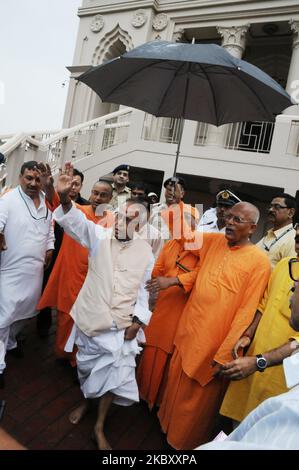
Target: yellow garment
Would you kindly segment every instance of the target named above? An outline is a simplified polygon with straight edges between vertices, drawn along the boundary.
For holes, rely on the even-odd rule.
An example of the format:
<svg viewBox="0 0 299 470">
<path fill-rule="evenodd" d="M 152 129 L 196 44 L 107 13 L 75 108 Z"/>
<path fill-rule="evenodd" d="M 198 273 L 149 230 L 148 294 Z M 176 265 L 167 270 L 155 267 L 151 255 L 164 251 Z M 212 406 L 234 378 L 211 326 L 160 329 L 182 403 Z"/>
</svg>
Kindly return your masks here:
<svg viewBox="0 0 299 470">
<path fill-rule="evenodd" d="M 271 265 L 272 270 L 279 261 L 286 257 L 296 257 L 294 238 L 295 238 L 296 232 L 293 228 L 292 223 L 280 229 L 275 231 L 271 229 L 267 232 L 266 236 L 261 239 L 256 245 L 265 252 L 269 258 Z"/>
<path fill-rule="evenodd" d="M 271 276 L 267 289 L 258 309 L 263 314 L 256 331 L 254 339 L 246 355 L 253 356 L 267 352 L 288 342 L 291 337 L 299 341 L 299 335 L 293 330 L 289 324 L 291 314 L 290 305 L 291 289 L 295 283 L 289 278 L 288 263 L 289 258 L 285 258 L 278 263 Z M 277 395 L 287 391 L 282 364 L 268 368 L 263 373 L 257 372 L 242 380 L 231 382 L 228 389 L 221 407 L 220 412 L 223 415 L 238 421 L 242 421 L 250 412 L 266 399 Z"/>
</svg>

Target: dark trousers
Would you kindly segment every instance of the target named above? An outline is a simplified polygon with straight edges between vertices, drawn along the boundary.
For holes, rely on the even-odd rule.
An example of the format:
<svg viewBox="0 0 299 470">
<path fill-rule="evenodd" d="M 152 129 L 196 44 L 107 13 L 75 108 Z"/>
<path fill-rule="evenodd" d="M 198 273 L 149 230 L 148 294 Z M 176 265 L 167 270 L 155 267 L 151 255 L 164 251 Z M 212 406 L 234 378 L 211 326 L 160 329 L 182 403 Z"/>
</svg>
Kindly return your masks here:
<svg viewBox="0 0 299 470">
<path fill-rule="evenodd" d="M 44 273 L 42 292 L 43 292 L 46 286 L 50 276 L 57 257 L 59 252 L 63 237 L 63 230 L 56 222 L 54 227 L 55 237 L 55 244 L 53 256 L 51 263 L 48 269 Z M 46 334 L 51 327 L 52 321 L 51 307 L 47 307 L 42 309 L 37 316 L 37 323 L 36 321 L 37 330 L 42 334 Z"/>
</svg>

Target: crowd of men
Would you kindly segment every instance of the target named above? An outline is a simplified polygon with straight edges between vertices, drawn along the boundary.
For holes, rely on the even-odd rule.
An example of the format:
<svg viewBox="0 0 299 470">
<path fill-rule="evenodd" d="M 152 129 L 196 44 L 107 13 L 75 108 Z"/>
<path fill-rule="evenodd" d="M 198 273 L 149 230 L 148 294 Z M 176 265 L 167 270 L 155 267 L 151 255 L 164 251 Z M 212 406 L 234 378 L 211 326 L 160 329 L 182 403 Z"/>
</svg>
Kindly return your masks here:
<svg viewBox="0 0 299 470">
<path fill-rule="evenodd" d="M 18 338 L 28 320 L 37 317 L 37 332 L 42 338 L 48 334 L 54 309 L 56 313 L 56 333 L 55 352 L 57 360 L 69 364 L 78 378 L 82 393 L 82 402 L 68 417 L 76 426 L 88 411 L 92 400 L 99 400 L 94 433 L 98 449 L 111 449 L 105 434 L 105 424 L 110 405 L 114 403 L 126 406 L 144 399 L 153 413 L 157 409 L 162 431 L 166 434 L 168 443 L 175 449 L 192 449 L 211 440 L 217 432 L 215 424 L 219 413 L 228 418 L 240 429 L 247 416 L 269 398 L 278 397 L 288 391 L 282 362 L 299 351 L 298 317 L 299 243 L 299 226 L 293 223 L 297 207 L 295 198 L 285 193 L 276 195 L 268 206 L 268 218 L 271 228 L 256 245 L 252 241 L 260 216 L 258 208 L 225 188 L 216 195 L 215 206 L 200 216 L 198 209 L 184 203 L 185 181 L 178 177 L 164 181 L 165 192 L 163 201 L 142 182 L 129 184 L 130 170 L 129 165 L 120 165 L 113 170 L 113 182 L 103 178 L 94 181 L 88 200 L 81 196 L 84 175 L 67 162 L 61 171 L 55 185 L 48 165 L 32 161 L 21 166 L 19 185 L 0 196 L 0 388 L 5 386 L 6 353 L 23 356 Z M 136 374 L 136 357 L 140 353 L 141 357 Z"/>
</svg>

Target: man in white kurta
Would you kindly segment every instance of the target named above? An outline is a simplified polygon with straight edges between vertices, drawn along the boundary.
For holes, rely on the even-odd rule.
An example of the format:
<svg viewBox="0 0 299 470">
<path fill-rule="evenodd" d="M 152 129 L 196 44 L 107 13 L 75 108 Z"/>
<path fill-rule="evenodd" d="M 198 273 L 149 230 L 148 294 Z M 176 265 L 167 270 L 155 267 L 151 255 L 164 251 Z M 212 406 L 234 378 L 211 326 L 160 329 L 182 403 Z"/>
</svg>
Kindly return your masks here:
<svg viewBox="0 0 299 470">
<path fill-rule="evenodd" d="M 97 422 L 95 428 L 95 435 L 99 449 L 108 449 L 109 445 L 103 431 L 105 418 L 112 402 L 126 406 L 140 400 L 135 375 L 135 357 L 140 349 L 137 342 L 137 334 L 140 334 L 140 325 L 148 324 L 151 314 L 148 305 L 148 294 L 145 288 L 146 281 L 150 279 L 154 260 L 151 247 L 147 241 L 140 238 L 136 232 L 137 224 L 128 236 L 128 225 L 133 223 L 136 216 L 136 203 L 128 200 L 124 207 L 124 212 L 116 217 L 115 229 L 105 229 L 87 220 L 83 213 L 71 205 L 68 196 L 68 179 L 72 169 L 69 166 L 59 178 L 57 188 L 62 204 L 54 213 L 54 218 L 64 229 L 67 234 L 89 249 L 89 267 L 85 282 L 70 313 L 76 323 L 65 349 L 69 349 L 75 341 L 78 348 L 77 359 L 78 372 L 81 388 L 85 398 L 100 398 Z M 77 424 L 87 410 L 86 401 L 70 414 L 71 423 Z"/>
<path fill-rule="evenodd" d="M 5 357 L 6 351 L 17 347 L 16 336 L 22 328 L 25 320 L 34 316 L 36 312 L 36 308 L 41 292 L 45 260 L 51 255 L 54 247 L 54 237 L 52 219 L 52 214 L 47 208 L 44 195 L 41 191 L 40 174 L 35 162 L 27 162 L 22 166 L 20 178 L 20 185 L 0 198 L 0 231 L 5 237 L 7 249 L 0 252 L 0 374 L 2 375 L 5 368 Z"/>
</svg>

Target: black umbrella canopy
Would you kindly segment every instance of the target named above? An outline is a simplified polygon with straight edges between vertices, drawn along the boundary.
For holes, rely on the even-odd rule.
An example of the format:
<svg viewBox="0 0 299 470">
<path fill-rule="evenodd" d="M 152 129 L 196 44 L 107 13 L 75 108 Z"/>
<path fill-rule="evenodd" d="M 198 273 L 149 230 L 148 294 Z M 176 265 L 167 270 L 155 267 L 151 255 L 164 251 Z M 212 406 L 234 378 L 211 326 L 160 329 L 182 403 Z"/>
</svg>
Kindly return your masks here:
<svg viewBox="0 0 299 470">
<path fill-rule="evenodd" d="M 204 122 L 219 126 L 227 123 L 247 121 L 273 121 L 276 115 L 295 103 L 280 85 L 264 72 L 247 62 L 234 57 L 222 47 L 214 44 L 182 44 L 156 40 L 142 45 L 123 55 L 90 69 L 77 79 L 90 87 L 99 95 L 103 102 L 110 102 L 140 109 L 155 116 L 181 118 Z"/>
</svg>

